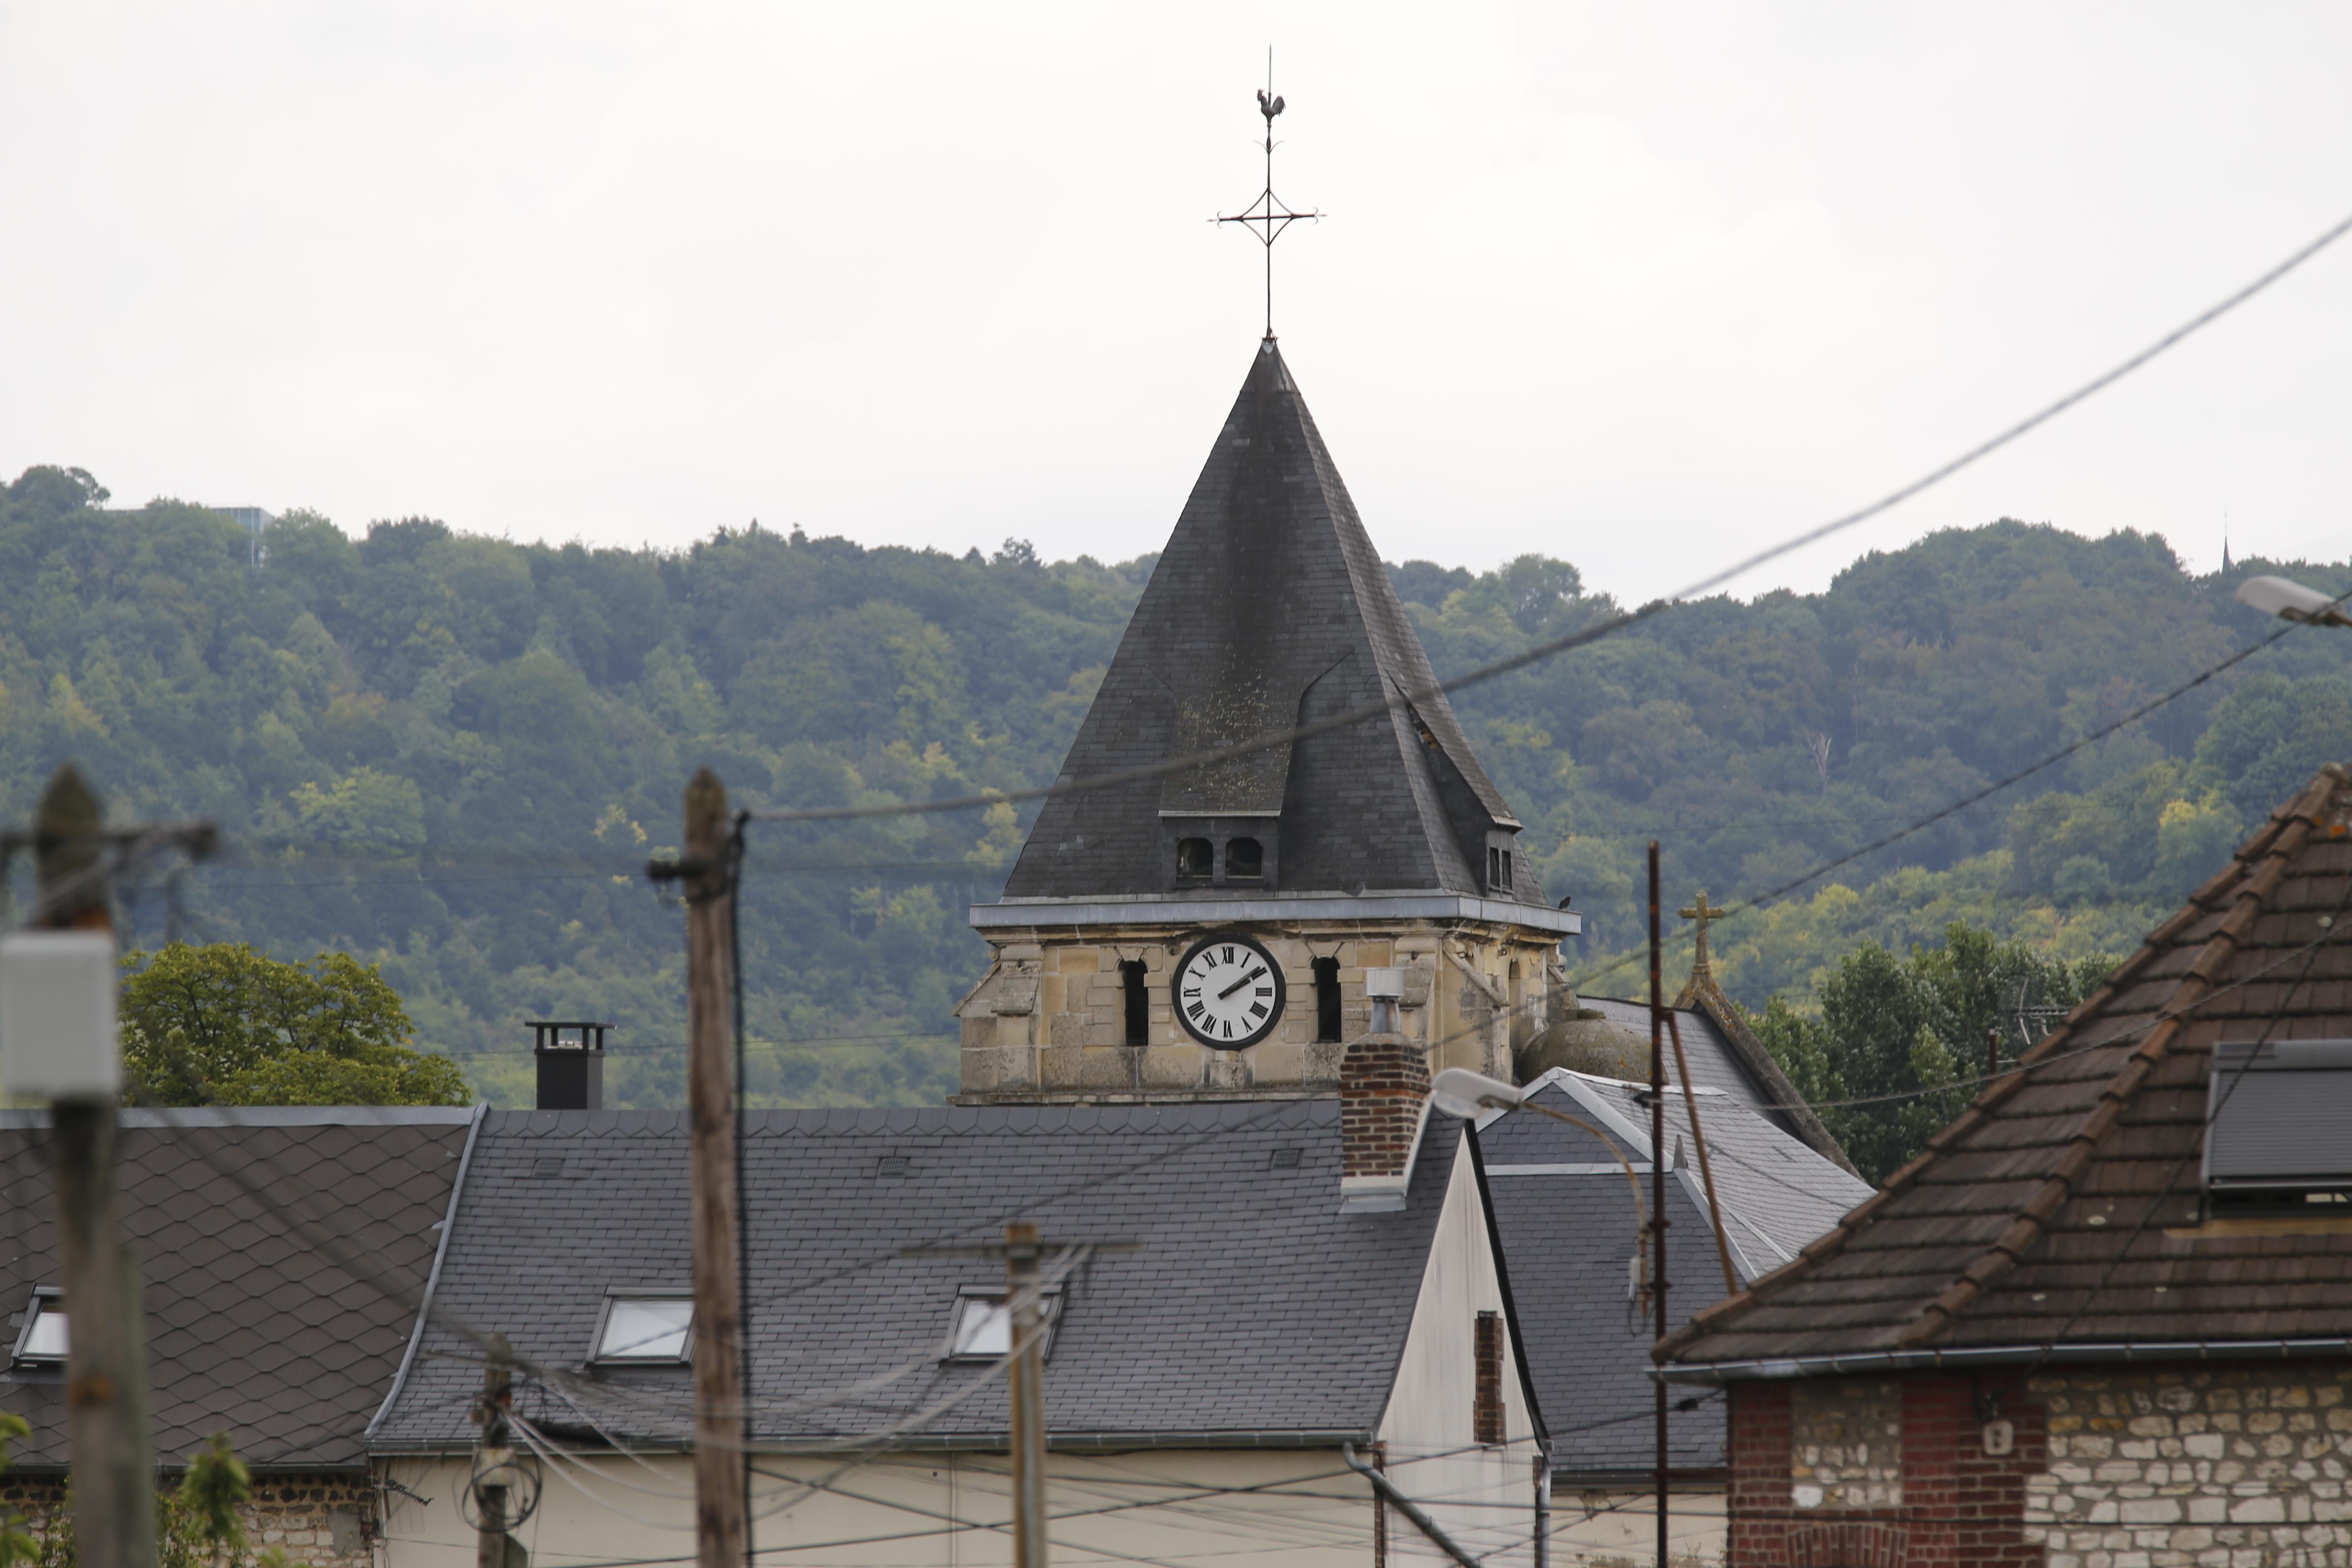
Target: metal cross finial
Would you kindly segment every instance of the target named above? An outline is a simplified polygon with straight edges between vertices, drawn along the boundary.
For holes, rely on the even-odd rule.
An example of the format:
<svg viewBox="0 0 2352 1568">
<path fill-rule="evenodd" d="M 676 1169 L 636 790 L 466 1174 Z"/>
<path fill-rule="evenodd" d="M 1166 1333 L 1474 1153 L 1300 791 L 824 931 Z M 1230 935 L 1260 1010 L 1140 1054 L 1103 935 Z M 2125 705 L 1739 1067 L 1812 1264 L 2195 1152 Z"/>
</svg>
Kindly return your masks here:
<svg viewBox="0 0 2352 1568">
<path fill-rule="evenodd" d="M 1274 193 L 1271 181 L 1271 156 L 1275 144 L 1271 132 L 1274 121 L 1285 109 L 1285 100 L 1272 92 L 1272 53 L 1269 49 L 1268 86 L 1256 93 L 1259 110 L 1266 124 L 1264 148 L 1266 163 L 1265 184 L 1259 199 L 1239 215 L 1219 215 L 1213 222 L 1245 225 L 1260 240 L 1265 255 L 1266 340 L 1274 339 L 1271 322 L 1271 254 L 1274 242 L 1291 223 L 1302 218 L 1320 220 L 1320 211 L 1298 212 L 1290 210 Z"/>
<path fill-rule="evenodd" d="M 1696 905 L 1678 910 L 1679 918 L 1696 921 L 1696 951 L 1693 968 L 1693 977 L 1710 972 L 1710 963 L 1707 929 L 1710 924 L 1725 917 L 1729 911 L 1709 904 L 1706 892 L 1702 890 L 1696 895 Z"/>
</svg>

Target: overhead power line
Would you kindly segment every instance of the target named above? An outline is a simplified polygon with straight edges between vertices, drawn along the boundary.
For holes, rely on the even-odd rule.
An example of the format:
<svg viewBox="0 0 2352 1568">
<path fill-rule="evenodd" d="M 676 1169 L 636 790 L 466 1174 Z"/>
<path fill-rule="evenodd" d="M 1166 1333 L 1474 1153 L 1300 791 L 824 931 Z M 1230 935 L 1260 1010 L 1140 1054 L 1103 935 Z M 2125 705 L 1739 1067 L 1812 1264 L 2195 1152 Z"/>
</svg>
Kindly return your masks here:
<svg viewBox="0 0 2352 1568">
<path fill-rule="evenodd" d="M 1707 574 L 1671 595 L 1421 689 L 1399 693 L 1408 705 L 1475 686 L 1630 628 L 1684 601 L 1706 594 L 1756 568 L 1883 514 L 1992 455 L 2131 374 L 2186 339 L 2266 290 L 2352 231 L 2352 216 L 2347 216 L 2263 273 L 2106 371 L 1946 462 L 1864 506 L 1775 543 Z M 1153 763 L 1034 787 L 886 805 L 763 809 L 743 814 L 749 821 L 799 822 L 864 819 L 983 808 L 1000 803 L 1020 803 L 1138 783 L 1286 745 L 1390 713 L 1393 702 L 1384 690 L 1382 697 L 1317 721 Z"/>
<path fill-rule="evenodd" d="M 2290 621 L 2269 636 L 2231 655 L 2116 720 L 1970 794 L 1854 849 L 1832 858 L 1772 888 L 1726 907 L 1720 919 L 1729 920 L 1752 912 L 1839 868 L 1887 847 L 2046 769 L 2141 720 L 2281 640 L 2306 623 Z M 1634 949 L 1600 966 L 1572 984 L 1577 990 L 1637 959 L 1640 951 Z M 2349 591 L 2331 603 L 2340 605 L 2352 596 Z"/>
</svg>

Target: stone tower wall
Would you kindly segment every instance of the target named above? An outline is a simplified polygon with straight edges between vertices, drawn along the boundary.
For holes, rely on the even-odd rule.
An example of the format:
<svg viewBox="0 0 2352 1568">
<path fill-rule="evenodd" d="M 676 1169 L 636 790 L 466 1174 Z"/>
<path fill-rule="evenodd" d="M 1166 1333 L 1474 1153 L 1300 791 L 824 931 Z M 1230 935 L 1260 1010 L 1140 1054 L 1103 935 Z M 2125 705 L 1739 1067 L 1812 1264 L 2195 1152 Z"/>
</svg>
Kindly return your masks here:
<svg viewBox="0 0 2352 1568">
<path fill-rule="evenodd" d="M 1176 1019 L 1168 993 L 1171 972 L 1192 942 L 1218 929 L 1162 923 L 991 931 L 996 963 L 960 1007 L 962 1101 L 1213 1097 L 1336 1093 L 1344 1046 L 1368 1030 L 1363 970 L 1395 966 L 1408 972 L 1400 1018 L 1404 1037 L 1429 1047 L 1430 1071 L 1458 1065 L 1509 1079 L 1514 1053 L 1565 1008 L 1574 1012 L 1553 937 L 1512 927 L 1470 922 L 1298 922 L 1276 931 L 1247 930 L 1282 965 L 1286 989 L 1285 1015 L 1269 1037 L 1241 1052 L 1214 1050 L 1193 1040 Z M 1342 998 L 1339 1039 L 1318 1042 L 1313 961 L 1336 957 Z M 1126 1046 L 1123 961 L 1144 963 L 1150 1015 L 1147 1046 Z"/>
</svg>

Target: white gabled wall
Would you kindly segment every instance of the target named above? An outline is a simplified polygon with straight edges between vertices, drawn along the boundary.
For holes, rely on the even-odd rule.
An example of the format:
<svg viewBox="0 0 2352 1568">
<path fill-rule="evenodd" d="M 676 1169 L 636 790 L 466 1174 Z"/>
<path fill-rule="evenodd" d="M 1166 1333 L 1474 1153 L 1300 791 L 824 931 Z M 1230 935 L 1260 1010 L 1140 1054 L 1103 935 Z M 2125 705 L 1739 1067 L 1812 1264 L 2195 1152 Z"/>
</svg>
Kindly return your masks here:
<svg viewBox="0 0 2352 1568">
<path fill-rule="evenodd" d="M 1538 1445 L 1514 1342 L 1505 1333 L 1502 1375 L 1506 1443 L 1484 1447 L 1475 1441 L 1475 1319 L 1480 1310 L 1506 1311 L 1500 1275 L 1471 1152 L 1459 1149 L 1433 1239 L 1402 1356 L 1380 1429 L 1387 1476 L 1469 1554 L 1496 1565 L 1532 1563 Z M 1450 1560 L 1403 1516 L 1391 1509 L 1387 1524 L 1388 1556 L 1391 1563 L 1444 1563 Z M 1467 1139 L 1468 1123 L 1454 1123 L 1454 1136 Z"/>
<path fill-rule="evenodd" d="M 1332 1450 L 1223 1449 L 1048 1455 L 1049 1561 L 1055 1568 L 1130 1568 L 1139 1562 L 1213 1568 L 1370 1568 L 1374 1522 L 1368 1488 Z M 753 1490 L 761 1568 L 1010 1568 L 1010 1484 L 1003 1453 L 901 1453 L 761 1457 Z M 603 1452 L 568 1457 L 546 1477 L 540 1508 L 517 1531 L 533 1568 L 571 1568 L 632 1563 L 692 1568 L 695 1546 L 691 1460 L 667 1452 L 639 1461 Z M 465 1458 L 378 1457 L 375 1473 L 405 1489 L 383 1492 L 378 1568 L 474 1568 L 478 1540 L 458 1510 L 469 1473 Z"/>
</svg>

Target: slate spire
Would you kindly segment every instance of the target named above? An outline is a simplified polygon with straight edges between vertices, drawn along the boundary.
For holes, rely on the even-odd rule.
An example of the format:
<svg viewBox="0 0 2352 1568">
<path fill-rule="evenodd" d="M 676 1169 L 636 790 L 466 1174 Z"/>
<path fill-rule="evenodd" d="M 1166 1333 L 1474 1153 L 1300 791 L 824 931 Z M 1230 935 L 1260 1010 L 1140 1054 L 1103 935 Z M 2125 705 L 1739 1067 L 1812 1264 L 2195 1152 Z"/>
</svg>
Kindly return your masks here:
<svg viewBox="0 0 2352 1568">
<path fill-rule="evenodd" d="M 1009 879 L 1006 899 L 1184 895 L 1175 845 L 1189 825 L 1264 832 L 1268 893 L 1452 892 L 1542 902 L 1540 890 L 1510 845 L 1519 823 L 1478 763 L 1443 694 L 1408 701 L 1434 682 L 1426 657 L 1274 339 L 1264 340 L 1062 769 L 1063 779 L 1118 772 L 1281 731 L 1385 699 L 1385 715 L 1223 763 L 1047 801 Z"/>
</svg>

